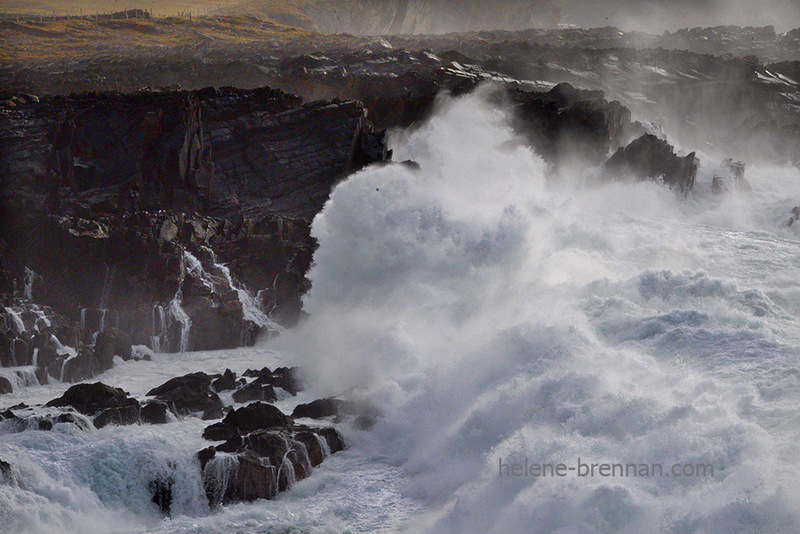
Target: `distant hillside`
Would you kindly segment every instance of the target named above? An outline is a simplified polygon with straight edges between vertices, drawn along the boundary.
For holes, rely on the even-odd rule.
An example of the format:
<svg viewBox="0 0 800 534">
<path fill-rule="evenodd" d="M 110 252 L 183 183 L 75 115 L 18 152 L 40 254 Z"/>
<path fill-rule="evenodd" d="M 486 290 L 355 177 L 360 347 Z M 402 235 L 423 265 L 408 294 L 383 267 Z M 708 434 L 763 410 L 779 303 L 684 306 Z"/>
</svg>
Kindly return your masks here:
<svg viewBox="0 0 800 534">
<path fill-rule="evenodd" d="M 327 33 L 380 34 L 428 34 L 461 31 L 503 29 L 513 30 L 554 26 L 559 22 L 560 12 L 552 0 L 287 0 L 246 0 L 228 8 L 239 14 L 250 14 L 270 18 L 280 23 L 294 25 Z"/>
<path fill-rule="evenodd" d="M 435 34 L 459 31 L 503 29 L 513 30 L 553 26 L 559 22 L 560 12 L 552 0 L 231 0 L 3 0 L 2 11 L 6 13 L 32 13 L 43 16 L 106 13 L 132 9 L 152 10 L 153 15 L 251 15 L 281 24 L 326 33 L 377 34 Z"/>
<path fill-rule="evenodd" d="M 1 0 L 0 5 L 0 14 L 25 13 L 47 16 L 55 14 L 59 16 L 91 15 L 97 13 L 109 13 L 132 9 L 152 10 L 153 14 L 159 16 L 172 16 L 190 12 L 194 16 L 208 14 L 217 9 L 233 6 L 242 0 Z"/>
</svg>

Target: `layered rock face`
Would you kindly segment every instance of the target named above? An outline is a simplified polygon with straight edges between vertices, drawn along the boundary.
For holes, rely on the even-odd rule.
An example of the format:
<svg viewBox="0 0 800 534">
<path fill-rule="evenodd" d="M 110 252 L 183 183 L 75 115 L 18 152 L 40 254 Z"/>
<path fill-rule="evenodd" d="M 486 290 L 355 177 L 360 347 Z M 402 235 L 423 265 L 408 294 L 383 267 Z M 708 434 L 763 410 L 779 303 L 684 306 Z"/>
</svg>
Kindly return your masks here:
<svg viewBox="0 0 800 534">
<path fill-rule="evenodd" d="M 31 100 L 15 108 L 3 110 L 0 204 L 2 211 L 0 292 L 7 309 L 1 329 L 0 357 L 6 365 L 37 365 L 40 377 L 80 380 L 110 367 L 113 357 L 131 358 L 130 345 L 146 345 L 157 351 L 216 349 L 252 344 L 258 332 L 270 329 L 274 321 L 291 324 L 301 316 L 301 296 L 309 286 L 305 277 L 315 245 L 309 234 L 310 221 L 322 207 L 336 182 L 364 165 L 389 158 L 382 133 L 374 133 L 363 108 L 356 102 L 317 102 L 305 105 L 292 95 L 266 88 L 251 91 L 209 89 L 193 92 L 144 92 L 131 95 L 89 94 Z M 128 350 L 113 348 L 121 336 L 127 336 Z M 51 356 L 34 362 L 34 350 L 49 347 L 42 355 Z M 78 349 L 73 355 L 62 345 Z"/>
<path fill-rule="evenodd" d="M 684 157 L 680 157 L 674 153 L 674 149 L 666 141 L 651 134 L 645 134 L 614 153 L 606 162 L 604 166 L 605 171 L 613 176 L 632 176 L 639 179 L 646 179 L 660 181 L 684 195 L 688 195 L 694 186 L 698 165 L 698 160 L 693 152 Z"/>
</svg>

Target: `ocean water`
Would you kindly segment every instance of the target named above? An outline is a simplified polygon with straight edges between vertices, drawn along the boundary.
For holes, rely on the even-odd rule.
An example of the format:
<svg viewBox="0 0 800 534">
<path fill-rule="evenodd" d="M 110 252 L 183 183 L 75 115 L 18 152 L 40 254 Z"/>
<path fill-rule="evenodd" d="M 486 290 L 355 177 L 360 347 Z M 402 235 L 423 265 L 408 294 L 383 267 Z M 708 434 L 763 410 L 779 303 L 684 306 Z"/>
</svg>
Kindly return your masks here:
<svg viewBox="0 0 800 534">
<path fill-rule="evenodd" d="M 340 392 L 379 408 L 384 415 L 370 432 L 341 427 L 350 447 L 275 500 L 208 510 L 192 455 L 203 446 L 200 420 L 177 421 L 162 427 L 132 426 L 81 433 L 65 428 L 0 436 L 0 456 L 18 469 L 18 485 L 0 485 L 0 520 L 15 532 L 184 532 L 691 533 L 799 533 L 800 527 L 800 239 L 786 224 L 791 208 L 800 203 L 800 173 L 794 168 L 748 168 L 751 192 L 720 196 L 710 194 L 714 159 L 704 156 L 696 194 L 685 201 L 657 184 L 625 182 L 597 185 L 592 171 L 549 182 L 546 165 L 512 133 L 503 111 L 485 104 L 481 94 L 441 101 L 434 117 L 425 125 L 394 135 L 395 160 L 420 164 L 370 167 L 338 185 L 312 229 L 320 244 L 310 276 L 314 285 L 304 302 L 311 319 L 252 349 L 156 356 L 153 362 L 123 362 L 98 379 L 141 396 L 150 388 L 186 372 L 297 364 L 308 369 L 309 390 L 278 403 L 287 412 L 297 403 Z M 574 466 L 588 464 L 714 466 L 706 476 L 503 476 L 502 465 L 533 463 Z M 174 471 L 177 490 L 173 516 L 163 520 L 149 500 L 146 483 L 154 473 Z M 67 385 L 30 387 L 0 400 L 0 407 L 54 399 Z"/>
</svg>

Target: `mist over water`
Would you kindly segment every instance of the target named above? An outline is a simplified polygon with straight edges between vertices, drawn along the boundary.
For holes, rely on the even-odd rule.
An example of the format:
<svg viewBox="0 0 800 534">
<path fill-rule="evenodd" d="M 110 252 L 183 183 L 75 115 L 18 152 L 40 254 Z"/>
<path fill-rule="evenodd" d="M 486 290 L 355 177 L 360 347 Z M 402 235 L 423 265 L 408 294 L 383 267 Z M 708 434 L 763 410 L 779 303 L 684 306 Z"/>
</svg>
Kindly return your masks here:
<svg viewBox="0 0 800 534">
<path fill-rule="evenodd" d="M 311 319 L 279 339 L 276 346 L 296 355 L 309 370 L 318 394 L 342 393 L 377 404 L 387 417 L 357 447 L 389 454 L 407 477 L 403 492 L 431 512 L 410 522 L 409 532 L 787 532 L 800 530 L 800 494 L 797 489 L 799 369 L 798 286 L 798 238 L 782 224 L 800 190 L 796 169 L 751 169 L 748 177 L 755 191 L 745 196 L 711 196 L 709 168 L 701 169 L 697 196 L 685 201 L 652 182 L 589 186 L 585 177 L 548 184 L 546 165 L 513 135 L 501 110 L 487 106 L 479 95 L 441 102 L 439 111 L 426 125 L 394 138 L 395 160 L 415 160 L 420 167 L 397 165 L 369 168 L 339 185 L 312 228 L 320 243 L 310 275 L 314 286 L 304 302 Z M 498 461 L 525 461 L 537 462 L 684 463 L 715 465 L 713 478 L 499 478 Z"/>
</svg>

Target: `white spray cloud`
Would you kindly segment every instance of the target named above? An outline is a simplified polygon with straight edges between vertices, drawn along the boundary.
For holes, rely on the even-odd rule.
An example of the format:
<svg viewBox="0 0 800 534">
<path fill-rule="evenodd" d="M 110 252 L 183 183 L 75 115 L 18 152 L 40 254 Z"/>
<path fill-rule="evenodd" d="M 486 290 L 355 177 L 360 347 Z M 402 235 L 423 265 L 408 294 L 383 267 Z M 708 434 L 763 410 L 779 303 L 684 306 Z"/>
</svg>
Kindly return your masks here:
<svg viewBox="0 0 800 534">
<path fill-rule="evenodd" d="M 396 165 L 366 169 L 338 186 L 312 228 L 320 244 L 310 276 L 314 285 L 304 304 L 312 318 L 277 342 L 303 359 L 318 394 L 336 394 L 353 387 L 382 407 L 386 417 L 370 434 L 375 453 L 394 456 L 409 478 L 406 494 L 425 503 L 430 513 L 408 527 L 413 532 L 753 532 L 798 527 L 798 495 L 795 486 L 798 424 L 792 423 L 800 386 L 782 379 L 800 342 L 797 314 L 776 304 L 798 290 L 783 277 L 797 271 L 798 242 L 776 224 L 781 215 L 762 215 L 800 191 L 786 171 L 753 180 L 755 190 L 746 206 L 704 197 L 683 203 L 665 188 L 649 183 L 619 183 L 597 188 L 546 184 L 546 165 L 516 139 L 501 112 L 476 95 L 443 102 L 429 123 L 395 140 L 396 159 L 418 161 L 420 169 Z M 717 468 L 711 478 L 601 478 L 499 479 L 499 460 L 536 462 L 711 463 Z M 746 228 L 775 224 L 773 239 L 760 239 Z M 773 290 L 779 277 L 786 292 Z"/>
</svg>

